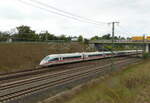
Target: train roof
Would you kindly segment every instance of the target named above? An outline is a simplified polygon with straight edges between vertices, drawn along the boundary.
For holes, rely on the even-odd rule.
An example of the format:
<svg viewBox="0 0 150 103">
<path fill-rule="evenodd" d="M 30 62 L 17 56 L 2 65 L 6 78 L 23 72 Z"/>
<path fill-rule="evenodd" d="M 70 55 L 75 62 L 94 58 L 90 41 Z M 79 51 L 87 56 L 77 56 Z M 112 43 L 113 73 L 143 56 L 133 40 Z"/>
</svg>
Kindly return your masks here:
<svg viewBox="0 0 150 103">
<path fill-rule="evenodd" d="M 79 56 L 83 54 L 89 55 L 92 54 L 107 54 L 112 53 L 111 51 L 105 51 L 103 52 L 89 52 L 75 53 L 71 53 L 57 54 L 52 54 L 47 56 L 52 57 L 60 57 L 73 56 Z M 130 52 L 143 51 L 141 50 L 126 50 L 122 51 L 114 51 L 112 52 L 114 53 L 125 52 Z"/>
<path fill-rule="evenodd" d="M 57 54 L 47 55 L 50 57 L 60 57 L 73 56 L 79 56 L 83 54 L 81 53 L 65 53 L 63 54 Z"/>
<path fill-rule="evenodd" d="M 103 52 L 84 52 L 84 54 L 90 54 L 88 55 L 93 54 L 103 54 Z"/>
</svg>

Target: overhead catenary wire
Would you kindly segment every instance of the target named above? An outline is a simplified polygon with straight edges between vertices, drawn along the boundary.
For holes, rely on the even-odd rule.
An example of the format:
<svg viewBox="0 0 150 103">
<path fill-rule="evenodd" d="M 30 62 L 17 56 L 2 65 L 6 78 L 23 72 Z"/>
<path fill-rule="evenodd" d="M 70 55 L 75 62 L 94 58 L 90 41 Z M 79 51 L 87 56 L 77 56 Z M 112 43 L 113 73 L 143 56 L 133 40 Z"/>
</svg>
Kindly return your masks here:
<svg viewBox="0 0 150 103">
<path fill-rule="evenodd" d="M 121 30 L 119 31 L 125 33 L 125 35 L 122 36 L 126 36 L 126 34 L 132 34 L 134 34 L 128 31 L 123 27 L 120 25 L 117 27 Z"/>
<path fill-rule="evenodd" d="M 117 34 L 120 34 L 120 33 L 125 34 L 125 35 L 122 36 L 125 37 L 126 37 L 126 33 L 127 34 L 134 34 L 130 32 L 129 32 L 123 27 L 120 25 L 117 26 L 118 29 L 116 29 Z M 110 24 L 112 23 L 107 23 Z M 122 35 L 118 35 L 120 36 Z"/>
<path fill-rule="evenodd" d="M 88 23 L 98 25 L 102 25 L 99 23 L 93 22 L 88 20 L 77 18 L 78 17 L 71 15 L 73 16 L 69 15 L 63 14 L 57 11 L 55 11 L 48 9 L 44 7 L 39 6 L 32 3 L 27 2 L 22 0 L 17 0 L 20 2 L 24 4 L 29 5 L 33 7 L 38 8 L 47 12 L 51 13 L 62 16 L 68 18 L 78 21 Z M 60 9 L 60 11 L 61 11 L 61 10 Z M 70 12 L 70 14 L 71 14 L 71 13 Z"/>
<path fill-rule="evenodd" d="M 130 32 L 126 29 L 126 28 L 121 25 L 120 24 L 119 28 L 128 34 L 134 34 Z"/>
<path fill-rule="evenodd" d="M 44 6 L 48 8 L 53 9 L 57 11 L 71 16 L 76 17 L 81 19 L 86 20 L 97 23 L 102 24 L 106 24 L 106 22 L 97 21 L 87 18 L 74 14 L 63 10 L 57 8 L 45 3 L 41 2 L 38 0 L 30 0 L 30 1 L 38 4 Z"/>
</svg>

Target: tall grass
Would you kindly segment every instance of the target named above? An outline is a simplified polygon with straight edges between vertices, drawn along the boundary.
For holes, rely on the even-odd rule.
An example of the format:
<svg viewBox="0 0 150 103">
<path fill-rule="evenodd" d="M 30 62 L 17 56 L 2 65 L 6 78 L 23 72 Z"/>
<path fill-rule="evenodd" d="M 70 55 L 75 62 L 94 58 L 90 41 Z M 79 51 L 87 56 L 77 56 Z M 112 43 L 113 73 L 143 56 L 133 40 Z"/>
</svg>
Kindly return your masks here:
<svg viewBox="0 0 150 103">
<path fill-rule="evenodd" d="M 143 56 L 144 59 L 146 59 L 150 58 L 150 53 L 144 53 Z"/>
<path fill-rule="evenodd" d="M 150 103 L 150 60 L 145 60 L 144 62 L 137 65 L 131 66 L 124 71 L 120 73 L 116 73 L 108 77 L 107 77 L 103 80 L 98 81 L 98 82 L 87 85 L 79 92 L 71 98 L 66 102 L 64 103 Z"/>
</svg>

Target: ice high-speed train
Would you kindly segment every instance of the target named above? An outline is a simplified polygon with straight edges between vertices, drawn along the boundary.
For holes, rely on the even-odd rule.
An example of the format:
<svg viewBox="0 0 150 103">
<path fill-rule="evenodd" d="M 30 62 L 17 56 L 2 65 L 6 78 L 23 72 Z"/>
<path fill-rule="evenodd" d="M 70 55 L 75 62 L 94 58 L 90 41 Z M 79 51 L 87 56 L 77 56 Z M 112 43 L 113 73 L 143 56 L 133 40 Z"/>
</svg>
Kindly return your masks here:
<svg viewBox="0 0 150 103">
<path fill-rule="evenodd" d="M 61 64 L 75 62 L 90 60 L 105 58 L 111 57 L 113 56 L 118 57 L 116 56 L 121 56 L 134 55 L 138 53 L 138 54 L 142 53 L 142 50 L 127 50 L 123 51 L 114 51 L 112 55 L 112 52 L 90 52 L 78 53 L 74 53 L 58 54 L 54 54 L 46 56 L 40 63 L 40 66 L 48 66 L 52 65 Z"/>
</svg>

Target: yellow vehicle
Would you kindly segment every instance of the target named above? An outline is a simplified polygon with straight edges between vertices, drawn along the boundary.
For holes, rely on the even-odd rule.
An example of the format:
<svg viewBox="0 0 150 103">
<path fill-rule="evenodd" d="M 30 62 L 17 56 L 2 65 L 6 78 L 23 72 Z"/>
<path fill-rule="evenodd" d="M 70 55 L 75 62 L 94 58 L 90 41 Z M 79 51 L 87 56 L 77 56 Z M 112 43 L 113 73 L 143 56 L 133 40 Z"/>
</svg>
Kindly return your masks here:
<svg viewBox="0 0 150 103">
<path fill-rule="evenodd" d="M 140 41 L 144 39 L 144 37 L 142 36 L 136 36 L 132 37 L 132 40 L 135 41 Z M 149 37 L 149 39 L 150 39 L 150 38 Z"/>
<path fill-rule="evenodd" d="M 144 41 L 142 40 L 150 41 L 150 36 L 142 37 L 144 36 L 135 36 L 130 39 L 133 41 Z"/>
<path fill-rule="evenodd" d="M 146 40 L 150 40 L 150 36 L 148 36 L 147 35 Z"/>
</svg>

